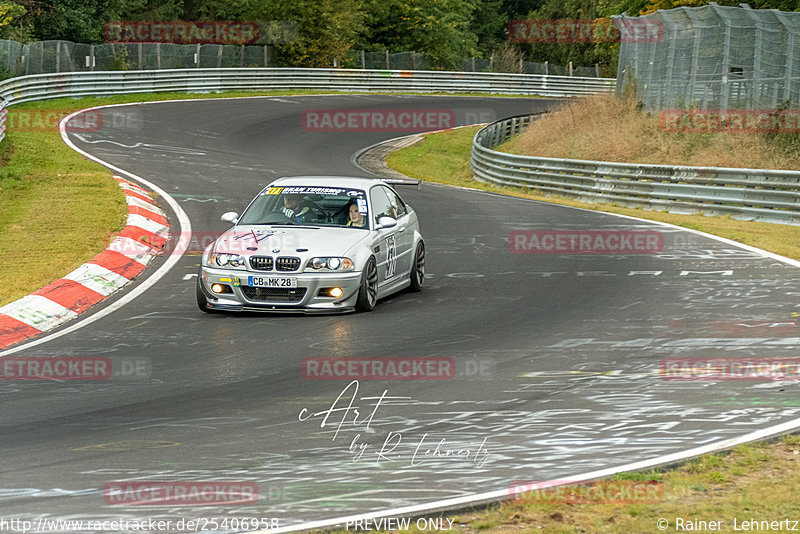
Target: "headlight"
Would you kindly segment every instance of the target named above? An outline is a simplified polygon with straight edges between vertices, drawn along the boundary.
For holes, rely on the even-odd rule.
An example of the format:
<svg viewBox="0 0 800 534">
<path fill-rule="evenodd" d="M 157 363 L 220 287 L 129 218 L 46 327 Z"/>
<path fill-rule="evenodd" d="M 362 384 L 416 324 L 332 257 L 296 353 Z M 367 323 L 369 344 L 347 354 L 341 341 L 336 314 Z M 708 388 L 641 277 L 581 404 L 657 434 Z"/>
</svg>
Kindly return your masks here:
<svg viewBox="0 0 800 534">
<path fill-rule="evenodd" d="M 307 269 L 310 269 L 318 271 L 335 271 L 339 272 L 346 271 L 352 271 L 354 267 L 353 261 L 345 257 L 312 257 L 307 264 Z"/>
<path fill-rule="evenodd" d="M 245 268 L 245 261 L 243 257 L 235 254 L 221 253 L 209 254 L 208 265 L 212 267 Z"/>
</svg>

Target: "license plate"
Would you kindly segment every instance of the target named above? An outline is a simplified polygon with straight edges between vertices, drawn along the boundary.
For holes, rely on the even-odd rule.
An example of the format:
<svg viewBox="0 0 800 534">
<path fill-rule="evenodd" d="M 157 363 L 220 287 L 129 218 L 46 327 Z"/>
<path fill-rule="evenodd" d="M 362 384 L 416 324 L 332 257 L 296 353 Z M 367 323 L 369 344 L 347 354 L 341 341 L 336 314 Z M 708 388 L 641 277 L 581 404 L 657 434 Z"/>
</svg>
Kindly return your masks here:
<svg viewBox="0 0 800 534">
<path fill-rule="evenodd" d="M 269 277 L 249 276 L 248 285 L 255 287 L 284 288 L 292 288 L 297 287 L 297 279 L 289 277 Z"/>
</svg>

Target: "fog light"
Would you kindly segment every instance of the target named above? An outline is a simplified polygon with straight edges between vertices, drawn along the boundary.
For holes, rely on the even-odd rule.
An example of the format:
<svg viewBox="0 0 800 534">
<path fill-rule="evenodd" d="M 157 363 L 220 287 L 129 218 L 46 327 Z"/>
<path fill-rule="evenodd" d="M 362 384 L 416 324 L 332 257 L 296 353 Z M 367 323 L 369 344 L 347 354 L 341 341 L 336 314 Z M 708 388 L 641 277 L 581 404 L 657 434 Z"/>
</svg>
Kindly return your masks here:
<svg viewBox="0 0 800 534">
<path fill-rule="evenodd" d="M 340 288 L 336 287 L 330 290 L 330 295 L 333 297 L 338 297 L 342 296 L 343 292 L 344 291 Z"/>
<path fill-rule="evenodd" d="M 224 289 L 222 285 L 220 284 L 213 284 L 211 287 L 212 291 L 215 293 L 221 293 Z"/>
</svg>

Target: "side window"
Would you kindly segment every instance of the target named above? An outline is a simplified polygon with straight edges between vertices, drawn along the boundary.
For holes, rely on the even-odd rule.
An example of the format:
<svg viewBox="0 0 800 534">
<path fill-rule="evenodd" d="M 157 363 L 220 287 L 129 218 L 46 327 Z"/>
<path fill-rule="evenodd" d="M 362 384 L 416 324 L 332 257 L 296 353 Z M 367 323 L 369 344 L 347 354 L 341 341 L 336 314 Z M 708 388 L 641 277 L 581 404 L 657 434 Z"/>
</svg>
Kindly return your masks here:
<svg viewBox="0 0 800 534">
<path fill-rule="evenodd" d="M 404 203 L 400 197 L 392 190 L 387 188 L 384 188 L 387 195 L 397 215 L 392 217 L 396 218 L 400 218 L 407 213 L 407 209 Z"/>
<path fill-rule="evenodd" d="M 373 214 L 373 218 L 376 224 L 377 224 L 380 217 L 388 215 L 394 217 L 392 204 L 386 193 L 384 188 L 380 186 L 376 186 L 371 189 L 370 194 L 370 199 L 372 206 Z"/>
</svg>

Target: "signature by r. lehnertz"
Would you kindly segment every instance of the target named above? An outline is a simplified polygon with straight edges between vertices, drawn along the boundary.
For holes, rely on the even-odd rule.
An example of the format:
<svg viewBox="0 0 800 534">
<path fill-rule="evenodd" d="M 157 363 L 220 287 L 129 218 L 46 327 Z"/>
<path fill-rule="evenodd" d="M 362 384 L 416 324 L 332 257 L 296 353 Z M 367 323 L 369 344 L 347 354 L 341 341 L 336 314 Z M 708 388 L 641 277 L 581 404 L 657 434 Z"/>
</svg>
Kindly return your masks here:
<svg viewBox="0 0 800 534">
<path fill-rule="evenodd" d="M 347 384 L 328 408 L 313 413 L 307 408 L 303 408 L 299 413 L 298 418 L 301 422 L 320 418 L 320 428 L 331 428 L 335 426 L 332 441 L 336 441 L 344 425 L 368 432 L 373 432 L 371 425 L 379 409 L 384 401 L 399 400 L 408 400 L 412 397 L 403 397 L 387 396 L 388 390 L 384 390 L 380 396 L 372 396 L 358 397 L 359 383 L 356 379 Z M 410 457 L 410 467 L 416 467 L 428 460 L 448 458 L 466 460 L 474 463 L 476 468 L 482 468 L 489 459 L 489 451 L 485 447 L 488 438 L 484 438 L 478 447 L 454 447 L 448 444 L 446 438 L 441 438 L 435 446 L 436 440 L 428 437 L 428 433 L 424 433 L 416 442 L 412 442 L 413 451 Z M 403 450 L 412 451 L 406 447 L 398 449 L 403 441 L 403 433 L 390 430 L 379 448 L 363 441 L 360 432 L 352 438 L 349 449 L 355 463 L 362 460 L 365 454 L 369 455 L 374 454 L 376 462 L 396 460 Z M 359 403 L 363 401 L 375 401 L 371 411 L 362 409 Z"/>
</svg>

